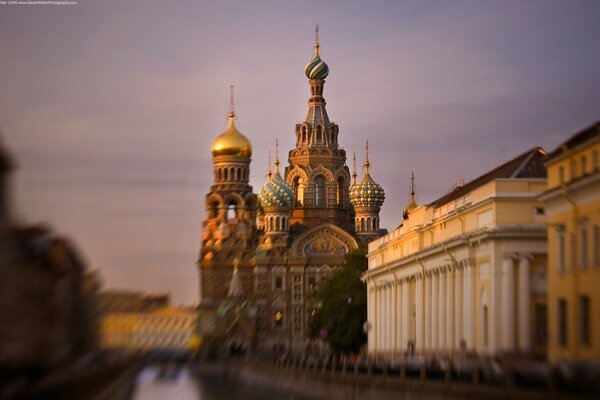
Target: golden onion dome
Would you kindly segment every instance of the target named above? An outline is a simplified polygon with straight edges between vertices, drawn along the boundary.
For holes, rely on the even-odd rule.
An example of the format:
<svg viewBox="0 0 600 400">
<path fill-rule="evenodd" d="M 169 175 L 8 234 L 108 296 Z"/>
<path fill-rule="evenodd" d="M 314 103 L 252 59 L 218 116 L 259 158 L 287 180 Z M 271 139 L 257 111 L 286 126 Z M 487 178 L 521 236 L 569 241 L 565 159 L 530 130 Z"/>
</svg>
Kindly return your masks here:
<svg viewBox="0 0 600 400">
<path fill-rule="evenodd" d="M 211 150 L 213 157 L 222 156 L 232 156 L 250 158 L 252 154 L 252 146 L 250 140 L 240 132 L 237 129 L 234 122 L 235 116 L 234 112 L 230 112 L 228 118 L 228 124 L 226 130 L 214 140 L 211 146 Z"/>
</svg>

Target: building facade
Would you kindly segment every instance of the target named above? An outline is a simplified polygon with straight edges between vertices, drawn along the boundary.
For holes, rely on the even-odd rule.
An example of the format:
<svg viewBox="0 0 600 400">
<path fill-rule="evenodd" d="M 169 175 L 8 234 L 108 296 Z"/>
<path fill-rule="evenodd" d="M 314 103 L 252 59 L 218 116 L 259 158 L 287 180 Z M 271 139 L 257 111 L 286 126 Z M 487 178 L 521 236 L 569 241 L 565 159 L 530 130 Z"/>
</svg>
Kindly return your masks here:
<svg viewBox="0 0 600 400">
<path fill-rule="evenodd" d="M 404 212 L 405 220 L 398 229 L 369 243 L 369 268 L 363 279 L 367 282 L 368 298 L 368 350 L 370 354 L 391 357 L 413 351 L 419 354 L 451 354 L 458 351 L 494 355 L 504 353 L 544 354 L 546 346 L 546 272 L 547 268 L 545 219 L 543 207 L 537 197 L 546 189 L 546 175 L 543 163 L 545 154 L 541 148 L 534 148 L 473 180 L 457 187 L 430 204 L 417 206 L 413 187 L 409 203 Z"/>
<path fill-rule="evenodd" d="M 197 349 L 200 343 L 196 333 L 198 313 L 195 309 L 187 308 L 163 307 L 149 311 L 131 312 L 112 312 L 104 315 L 101 324 L 101 343 L 103 348 L 133 351 L 167 350 L 184 352 Z"/>
<path fill-rule="evenodd" d="M 310 304 L 309 295 L 332 270 L 341 266 L 345 254 L 379 235 L 379 211 L 384 199 L 383 189 L 371 178 L 367 156 L 363 180 L 352 185 L 350 171 L 346 164 L 346 151 L 339 146 L 339 126 L 329 119 L 323 94 L 329 67 L 320 57 L 318 36 L 314 45 L 314 56 L 305 68 L 310 90 L 307 115 L 303 122 L 295 125 L 296 146 L 288 152 L 288 162 L 281 174 L 278 148 L 273 169 L 267 173 L 267 180 L 257 195 L 249 185 L 250 163 L 252 151 L 250 140 L 235 128 L 235 113 L 230 112 L 227 130 L 215 139 L 212 148 L 215 181 L 206 197 L 206 219 L 203 224 L 199 262 L 201 306 L 217 308 L 227 297 L 235 265 L 236 275 L 245 297 L 256 307 L 256 337 L 258 346 L 289 345 L 303 346 L 310 314 L 316 305 Z"/>
<path fill-rule="evenodd" d="M 548 271 L 549 296 L 548 300 L 549 318 L 549 359 L 554 360 L 568 359 L 572 360 L 600 358 L 600 264 L 600 122 L 571 137 L 550 154 L 546 162 L 548 173 L 548 188 L 541 198 L 545 205 L 548 221 L 549 266 Z"/>
</svg>

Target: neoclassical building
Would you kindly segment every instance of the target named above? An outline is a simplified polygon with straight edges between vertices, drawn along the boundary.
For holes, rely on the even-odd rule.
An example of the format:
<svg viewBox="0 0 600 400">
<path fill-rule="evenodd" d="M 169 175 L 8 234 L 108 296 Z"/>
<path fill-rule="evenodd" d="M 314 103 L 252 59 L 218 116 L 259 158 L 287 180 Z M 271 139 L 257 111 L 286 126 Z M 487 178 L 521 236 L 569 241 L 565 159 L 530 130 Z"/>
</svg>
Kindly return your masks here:
<svg viewBox="0 0 600 400">
<path fill-rule="evenodd" d="M 273 167 L 259 193 L 255 194 L 249 183 L 252 148 L 250 140 L 236 129 L 234 111 L 229 113 L 227 129 L 214 140 L 211 149 L 213 159 L 214 183 L 206 197 L 206 219 L 203 223 L 199 261 L 200 296 L 203 306 L 218 308 L 227 297 L 235 266 L 237 284 L 256 308 L 257 345 L 303 345 L 308 321 L 315 306 L 310 303 L 309 295 L 332 270 L 341 266 L 345 254 L 380 235 L 379 212 L 384 200 L 384 190 L 371 178 L 368 154 L 362 179 L 357 182 L 355 171 L 352 177 L 346 162 L 346 151 L 339 146 L 339 126 L 329 119 L 323 94 L 325 81 L 329 73 L 328 65 L 320 58 L 318 36 L 314 45 L 314 56 L 304 69 L 309 84 L 310 94 L 306 119 L 295 126 L 295 147 L 289 151 L 286 166 L 281 173 L 278 149 Z"/>
<path fill-rule="evenodd" d="M 368 290 L 368 350 L 370 354 L 392 357 L 413 350 L 420 354 L 450 354 L 458 350 L 490 355 L 505 353 L 544 353 L 547 339 L 546 325 L 547 313 L 546 297 L 547 285 L 546 227 L 543 204 L 537 198 L 546 189 L 546 173 L 543 163 L 545 152 L 539 148 L 534 148 L 467 183 L 458 186 L 430 204 L 417 206 L 413 187 L 409 204 L 404 212 L 404 221 L 398 229 L 369 243 L 368 270 L 364 277 Z"/>
</svg>

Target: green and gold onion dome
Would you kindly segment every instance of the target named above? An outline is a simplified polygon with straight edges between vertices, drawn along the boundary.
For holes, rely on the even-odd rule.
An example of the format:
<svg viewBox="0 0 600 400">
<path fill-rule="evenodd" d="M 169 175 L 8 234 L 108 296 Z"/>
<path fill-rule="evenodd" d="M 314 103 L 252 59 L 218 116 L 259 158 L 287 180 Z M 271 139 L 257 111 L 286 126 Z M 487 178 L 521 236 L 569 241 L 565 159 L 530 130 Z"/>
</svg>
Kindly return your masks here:
<svg viewBox="0 0 600 400">
<path fill-rule="evenodd" d="M 237 157 L 250 158 L 252 154 L 252 146 L 250 140 L 236 129 L 234 120 L 235 118 L 235 112 L 230 112 L 228 116 L 228 123 L 225 131 L 215 138 L 211 146 L 211 150 L 213 157 L 222 156 L 233 156 Z"/>
<path fill-rule="evenodd" d="M 351 186 L 350 191 L 350 201 L 354 208 L 365 208 L 367 207 L 379 210 L 383 204 L 385 199 L 385 194 L 383 188 L 373 180 L 367 170 L 361 181 Z"/>
<path fill-rule="evenodd" d="M 265 183 L 258 195 L 259 207 L 266 211 L 277 209 L 290 209 L 293 201 L 293 190 L 282 178 L 277 170 L 274 175 Z"/>
</svg>

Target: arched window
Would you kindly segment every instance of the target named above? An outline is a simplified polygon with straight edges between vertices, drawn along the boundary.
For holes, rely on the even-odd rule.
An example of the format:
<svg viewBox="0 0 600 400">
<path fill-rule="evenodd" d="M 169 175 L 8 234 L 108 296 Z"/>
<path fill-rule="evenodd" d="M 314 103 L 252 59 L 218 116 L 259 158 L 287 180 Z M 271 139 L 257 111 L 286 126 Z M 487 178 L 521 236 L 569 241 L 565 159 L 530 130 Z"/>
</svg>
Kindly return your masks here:
<svg viewBox="0 0 600 400">
<path fill-rule="evenodd" d="M 363 218 L 361 218 L 360 230 L 361 232 L 365 231 L 365 219 Z"/>
<path fill-rule="evenodd" d="M 296 208 L 297 207 L 302 207 L 303 199 L 303 184 L 302 179 L 298 176 L 293 179 L 293 181 L 294 199 Z"/>
<path fill-rule="evenodd" d="M 325 207 L 325 182 L 324 177 L 320 175 L 315 178 L 315 206 L 318 207 Z"/>
<path fill-rule="evenodd" d="M 235 201 L 230 201 L 227 208 L 227 217 L 226 215 L 227 220 L 233 220 L 237 218 L 237 203 L 236 205 Z"/>
<path fill-rule="evenodd" d="M 337 202 L 338 206 L 344 206 L 345 200 L 345 184 L 343 176 L 338 178 L 337 195 Z"/>
<path fill-rule="evenodd" d="M 228 169 L 225 168 L 223 171 L 224 172 L 223 175 L 225 181 L 229 180 L 228 179 Z"/>
<path fill-rule="evenodd" d="M 367 220 L 367 225 L 366 230 L 370 232 L 371 230 L 372 232 L 372 222 L 370 217 L 368 217 Z"/>
<path fill-rule="evenodd" d="M 218 214 L 219 202 L 215 200 L 215 201 L 212 202 L 210 206 L 210 218 L 217 218 Z"/>
<path fill-rule="evenodd" d="M 317 143 L 321 143 L 322 141 L 322 128 L 319 124 L 319 126 L 317 126 L 317 130 L 316 137 Z"/>
</svg>

